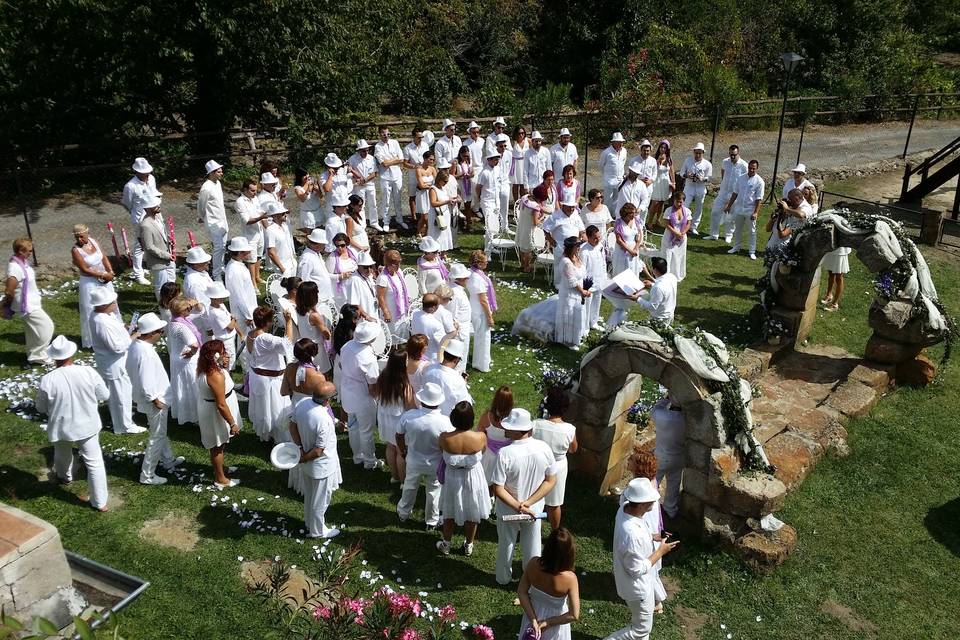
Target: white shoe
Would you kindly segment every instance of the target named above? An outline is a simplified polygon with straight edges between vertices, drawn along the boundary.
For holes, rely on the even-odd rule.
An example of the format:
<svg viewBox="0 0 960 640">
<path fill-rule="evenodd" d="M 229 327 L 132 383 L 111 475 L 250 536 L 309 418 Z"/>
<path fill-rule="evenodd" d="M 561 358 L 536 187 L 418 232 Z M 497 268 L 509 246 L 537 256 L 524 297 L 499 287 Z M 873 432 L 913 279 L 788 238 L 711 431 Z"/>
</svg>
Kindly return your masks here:
<svg viewBox="0 0 960 640">
<path fill-rule="evenodd" d="M 384 231 L 384 230 L 379 223 L 379 222 L 375 221 L 370 224 L 370 227 L 377 231 Z"/>
<path fill-rule="evenodd" d="M 131 435 L 144 433 L 148 431 L 146 427 L 134 426 L 127 430 L 119 433 L 115 432 L 117 436 L 118 435 Z"/>
<path fill-rule="evenodd" d="M 699 237 L 700 235 L 699 231 L 696 229 L 690 229 L 688 233 L 694 236 Z"/>
<path fill-rule="evenodd" d="M 402 221 L 398 221 L 398 222 L 400 229 L 405 230 L 409 230 L 409 226 L 404 222 L 401 220 Z"/>
<path fill-rule="evenodd" d="M 727 251 L 728 254 L 736 254 L 740 251 L 739 247 L 734 247 Z"/>
<path fill-rule="evenodd" d="M 137 283 L 143 285 L 149 285 L 152 283 L 143 275 L 142 275 L 135 279 Z"/>
<path fill-rule="evenodd" d="M 750 253 L 748 257 L 752 260 L 757 260 L 757 257 L 755 253 Z"/>
<path fill-rule="evenodd" d="M 221 484 L 214 481 L 214 486 L 219 489 L 223 489 L 230 488 L 234 487 L 240 484 L 240 479 L 230 479 L 228 484 Z"/>
<path fill-rule="evenodd" d="M 715 241 L 719 239 L 718 236 L 714 235 L 708 235 L 703 238 L 704 240 L 711 241 Z"/>
<path fill-rule="evenodd" d="M 436 543 L 436 547 L 444 556 L 450 555 L 451 547 L 451 542 L 443 541 L 445 540 L 441 540 Z"/>
<path fill-rule="evenodd" d="M 168 464 L 163 465 L 165 469 L 169 471 L 181 465 L 185 462 L 185 457 L 179 456 L 175 458 Z"/>
<path fill-rule="evenodd" d="M 596 322 L 592 327 L 592 329 L 596 330 L 601 331 L 605 330 L 605 325 L 600 322 Z"/>
<path fill-rule="evenodd" d="M 465 556 L 472 556 L 474 547 L 473 543 L 468 543 L 464 542 L 462 549 Z"/>
<path fill-rule="evenodd" d="M 727 244 L 731 244 L 733 239 L 733 236 L 726 236 L 725 235 L 724 240 Z"/>
<path fill-rule="evenodd" d="M 145 485 L 163 485 L 169 481 L 166 477 L 155 475 L 148 479 L 141 475 L 139 482 Z"/>
<path fill-rule="evenodd" d="M 381 459 L 377 459 L 373 464 L 364 463 L 364 469 L 369 470 L 375 470 L 383 468 L 385 466 L 385 462 Z"/>
<path fill-rule="evenodd" d="M 333 528 L 325 530 L 320 537 L 327 539 L 331 539 L 339 535 L 342 531 L 338 528 Z"/>
</svg>

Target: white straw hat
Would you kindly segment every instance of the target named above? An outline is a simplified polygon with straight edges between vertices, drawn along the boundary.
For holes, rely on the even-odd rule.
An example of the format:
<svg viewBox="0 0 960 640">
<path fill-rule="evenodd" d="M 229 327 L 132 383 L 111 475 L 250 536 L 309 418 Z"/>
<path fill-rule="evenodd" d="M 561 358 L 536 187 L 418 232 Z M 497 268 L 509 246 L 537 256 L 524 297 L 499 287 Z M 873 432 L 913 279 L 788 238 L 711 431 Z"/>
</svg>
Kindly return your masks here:
<svg viewBox="0 0 960 640">
<path fill-rule="evenodd" d="M 271 172 L 264 172 L 260 178 L 260 184 L 275 184 L 279 182 L 278 178 Z"/>
<path fill-rule="evenodd" d="M 343 207 L 349 205 L 349 196 L 345 195 L 342 193 L 334 193 L 332 199 L 332 207 Z"/>
<path fill-rule="evenodd" d="M 628 166 L 628 170 L 638 175 L 643 172 L 643 168 L 641 164 L 635 161 Z"/>
<path fill-rule="evenodd" d="M 703 143 L 701 142 L 697 142 L 692 149 L 694 151 L 705 151 L 705 147 Z"/>
<path fill-rule="evenodd" d="M 205 167 L 205 174 L 208 175 L 213 172 L 223 167 L 224 166 L 212 159 L 206 162 Z"/>
<path fill-rule="evenodd" d="M 366 139 L 359 139 L 356 144 L 356 150 L 366 149 L 370 148 L 371 145 L 368 143 Z"/>
<path fill-rule="evenodd" d="M 564 127 L 562 128 L 561 128 L 559 133 L 558 136 L 562 136 L 567 135 L 565 136 L 570 136 L 572 135 L 569 130 L 568 128 Z"/>
<path fill-rule="evenodd" d="M 186 257 L 185 259 L 188 264 L 200 264 L 212 261 L 212 257 L 207 253 L 203 247 L 197 246 L 189 249 L 186 253 Z"/>
<path fill-rule="evenodd" d="M 137 157 L 134 162 L 132 166 L 132 170 L 136 173 L 153 173 L 153 167 L 149 163 L 144 157 Z"/>
<path fill-rule="evenodd" d="M 443 403 L 445 398 L 442 388 L 438 384 L 431 382 L 426 382 L 423 386 L 416 394 L 416 398 L 422 405 L 432 407 L 437 407 Z"/>
<path fill-rule="evenodd" d="M 253 248 L 246 237 L 242 236 L 238 236 L 231 239 L 227 249 L 233 252 L 243 252 L 252 251 Z"/>
<path fill-rule="evenodd" d="M 92 290 L 89 295 L 91 307 L 95 308 L 101 306 L 107 305 L 116 301 L 118 296 L 114 289 L 106 287 L 99 287 Z"/>
<path fill-rule="evenodd" d="M 513 408 L 510 412 L 507 417 L 501 420 L 501 426 L 504 430 L 522 432 L 530 431 L 533 427 L 529 411 L 523 408 Z"/>
<path fill-rule="evenodd" d="M 326 244 L 327 240 L 327 236 L 325 230 L 321 228 L 314 228 L 308 236 L 307 238 L 308 242 L 319 244 Z"/>
<path fill-rule="evenodd" d="M 422 132 L 423 140 L 428 146 L 432 146 L 435 139 L 435 135 L 433 131 L 427 129 Z"/>
<path fill-rule="evenodd" d="M 648 478 L 640 477 L 630 481 L 623 493 L 624 499 L 631 503 L 646 503 L 657 502 L 660 496 Z"/>
<path fill-rule="evenodd" d="M 501 158 L 501 154 L 494 149 L 488 152 L 485 157 L 487 160 L 495 158 L 499 159 Z"/>
<path fill-rule="evenodd" d="M 160 330 L 167 326 L 168 323 L 162 319 L 157 314 L 150 312 L 139 317 L 137 324 L 137 329 L 141 335 L 152 333 Z"/>
<path fill-rule="evenodd" d="M 806 173 L 806 168 L 805 164 L 801 163 L 800 163 L 792 170 L 793 172 Z"/>
<path fill-rule="evenodd" d="M 506 126 L 505 118 L 501 117 L 497 117 L 494 122 L 493 124 L 495 125 L 499 124 L 505 126 Z"/>
<path fill-rule="evenodd" d="M 480 127 L 475 121 L 471 121 L 468 126 L 467 129 L 469 131 L 473 129 L 480 129 Z"/>
<path fill-rule="evenodd" d="M 161 206 L 161 199 L 158 194 L 149 194 L 146 198 L 143 204 L 143 209 L 150 209 Z"/>
<path fill-rule="evenodd" d="M 510 140 L 510 137 L 506 134 L 499 134 L 497 138 L 497 143 L 504 143 L 509 144 Z"/>
<path fill-rule="evenodd" d="M 612 134 L 610 142 L 625 142 L 625 140 L 621 132 L 617 131 Z"/>
<path fill-rule="evenodd" d="M 292 469 L 298 465 L 301 457 L 301 448 L 293 442 L 284 442 L 278 444 L 271 450 L 270 457 L 271 464 L 276 468 L 280 470 L 288 470 Z"/>
<path fill-rule="evenodd" d="M 531 134 L 530 138 L 532 139 L 530 140 L 542 140 L 543 138 L 542 134 L 537 130 L 534 130 Z"/>
<path fill-rule="evenodd" d="M 77 352 L 78 348 L 77 344 L 62 335 L 58 335 L 50 344 L 46 350 L 47 356 L 56 361 L 60 361 L 69 359 Z"/>
<path fill-rule="evenodd" d="M 449 160 L 445 158 L 440 158 L 436 163 L 436 168 L 439 170 L 448 169 L 452 166 Z"/>
<path fill-rule="evenodd" d="M 419 250 L 424 253 L 430 253 L 439 251 L 440 247 L 439 243 L 433 237 L 429 236 L 424 236 L 421 240 L 418 246 Z"/>
<path fill-rule="evenodd" d="M 645 146 L 649 147 L 653 147 L 648 139 L 643 139 L 640 144 L 641 148 Z"/>
<path fill-rule="evenodd" d="M 360 343 L 368 343 L 374 341 L 381 332 L 380 326 L 378 323 L 369 321 L 361 321 L 357 326 L 354 333 L 354 340 Z"/>
<path fill-rule="evenodd" d="M 263 213 L 269 217 L 288 213 L 288 210 L 283 203 L 274 201 L 268 201 L 264 206 Z"/>
<path fill-rule="evenodd" d="M 463 359 L 466 354 L 466 350 L 464 342 L 458 339 L 451 339 L 443 348 L 444 353 Z"/>
<path fill-rule="evenodd" d="M 442 125 L 442 129 L 445 129 L 451 126 L 456 126 L 456 123 L 452 120 L 448 118 L 446 118 L 445 120 L 444 118 Z"/>
<path fill-rule="evenodd" d="M 230 297 L 230 291 L 219 281 L 215 281 L 205 289 L 206 296 L 212 300 L 215 299 L 222 299 Z"/>
<path fill-rule="evenodd" d="M 324 164 L 328 167 L 332 168 L 339 167 L 344 164 L 336 153 L 331 152 L 326 155 L 324 159 Z"/>
<path fill-rule="evenodd" d="M 459 263 L 453 263 L 449 269 L 449 279 L 454 280 L 458 279 L 467 278 L 470 276 L 470 272 L 463 264 Z"/>
<path fill-rule="evenodd" d="M 376 263 L 370 255 L 369 253 L 364 251 L 365 252 L 360 252 L 357 262 L 357 266 L 363 266 L 367 267 L 372 266 L 376 266 Z"/>
</svg>

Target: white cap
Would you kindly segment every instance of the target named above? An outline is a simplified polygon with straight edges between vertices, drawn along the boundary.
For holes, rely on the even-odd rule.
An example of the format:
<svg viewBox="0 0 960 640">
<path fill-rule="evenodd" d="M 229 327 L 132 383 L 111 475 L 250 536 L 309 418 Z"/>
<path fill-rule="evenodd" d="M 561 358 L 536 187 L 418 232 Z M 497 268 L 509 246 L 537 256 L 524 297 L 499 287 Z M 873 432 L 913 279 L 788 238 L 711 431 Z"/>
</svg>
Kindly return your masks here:
<svg viewBox="0 0 960 640">
<path fill-rule="evenodd" d="M 359 139 L 356 144 L 356 148 L 357 150 L 366 149 L 370 148 L 371 145 L 368 143 L 366 139 Z"/>
<path fill-rule="evenodd" d="M 186 253 L 186 262 L 189 264 L 200 264 L 212 261 L 212 257 L 207 253 L 203 247 L 197 246 L 189 249 Z"/>
<path fill-rule="evenodd" d="M 568 128 L 564 127 L 562 128 L 561 128 L 559 133 L 558 136 L 562 136 L 566 135 L 567 136 L 571 136 L 571 134 Z"/>
<path fill-rule="evenodd" d="M 643 139 L 640 144 L 640 147 L 649 146 L 647 147 L 652 147 L 652 145 L 648 139 Z"/>
<path fill-rule="evenodd" d="M 153 167 L 149 163 L 144 157 L 137 157 L 134 162 L 132 166 L 132 170 L 136 173 L 149 173 L 153 172 Z"/>
<path fill-rule="evenodd" d="M 365 252 L 360 252 L 357 262 L 357 266 L 374 266 L 377 264 L 373 259 L 368 252 L 364 251 Z"/>
<path fill-rule="evenodd" d="M 463 264 L 457 262 L 452 264 L 449 269 L 449 279 L 452 280 L 467 278 L 471 275 L 469 271 Z"/>
<path fill-rule="evenodd" d="M 334 193 L 332 199 L 332 207 L 343 207 L 349 205 L 349 196 L 347 196 L 342 193 Z"/>
<path fill-rule="evenodd" d="M 419 250 L 425 253 L 429 253 L 436 252 L 440 250 L 440 246 L 436 239 L 430 236 L 424 236 L 421 240 L 419 244 Z"/>
<path fill-rule="evenodd" d="M 147 313 L 139 317 L 137 323 L 137 328 L 140 334 L 149 334 L 160 330 L 167 326 L 168 323 L 162 319 L 156 314 L 156 313 Z"/>
<path fill-rule="evenodd" d="M 542 134 L 537 130 L 534 130 L 531 134 L 530 138 L 533 140 L 535 139 L 542 140 L 543 138 Z"/>
<path fill-rule="evenodd" d="M 208 175 L 213 172 L 223 167 L 224 166 L 212 159 L 205 162 L 205 174 Z"/>
<path fill-rule="evenodd" d="M 621 132 L 617 131 L 612 134 L 610 142 L 625 142 L 625 140 Z"/>
<path fill-rule="evenodd" d="M 467 128 L 467 132 L 473 129 L 480 129 L 480 127 L 475 121 L 471 121 Z"/>
<path fill-rule="evenodd" d="M 497 143 L 501 143 L 501 142 L 509 144 L 510 140 L 510 137 L 506 134 L 499 134 L 497 138 Z"/>
<path fill-rule="evenodd" d="M 806 169 L 805 164 L 801 163 L 800 163 L 792 170 L 793 172 L 806 173 Z"/>
<path fill-rule="evenodd" d="M 331 152 L 326 155 L 324 159 L 324 164 L 328 167 L 332 168 L 339 167 L 344 164 L 336 153 Z"/>
<path fill-rule="evenodd" d="M 325 230 L 321 228 L 314 228 L 311 232 L 307 237 L 308 242 L 319 244 L 326 244 L 327 240 L 327 236 Z"/>
<path fill-rule="evenodd" d="M 705 151 L 705 147 L 703 143 L 701 142 L 697 142 L 692 149 L 694 151 Z"/>
<path fill-rule="evenodd" d="M 507 417 L 501 420 L 501 428 L 508 431 L 512 431 L 523 432 L 530 431 L 533 427 L 529 411 L 523 408 L 515 408 L 510 411 Z"/>
<path fill-rule="evenodd" d="M 161 199 L 158 194 L 149 194 L 146 198 L 143 204 L 143 209 L 150 209 L 161 206 Z"/>
<path fill-rule="evenodd" d="M 50 344 L 46 350 L 47 355 L 52 359 L 56 361 L 61 361 L 69 359 L 77 352 L 78 348 L 76 343 L 68 339 L 62 335 L 58 335 Z"/>
<path fill-rule="evenodd" d="M 380 326 L 378 323 L 369 321 L 361 321 L 357 326 L 354 333 L 354 340 L 360 343 L 369 343 L 375 340 L 381 332 Z"/>
<path fill-rule="evenodd" d="M 271 172 L 264 172 L 260 178 L 260 184 L 275 184 L 279 182 L 278 178 Z"/>
<path fill-rule="evenodd" d="M 638 175 L 643 172 L 643 168 L 641 164 L 635 161 L 628 166 L 628 170 Z"/>
<path fill-rule="evenodd" d="M 268 201 L 264 206 L 263 213 L 269 217 L 287 213 L 288 209 L 284 205 L 283 203 L 272 201 Z"/>
<path fill-rule="evenodd" d="M 451 126 L 456 126 L 456 123 L 452 120 L 448 118 L 446 118 L 445 120 L 444 118 L 442 125 L 442 129 L 445 129 Z"/>
<path fill-rule="evenodd" d="M 622 494 L 625 500 L 632 503 L 646 503 L 657 502 L 660 496 L 648 478 L 642 477 L 631 480 Z"/>
<path fill-rule="evenodd" d="M 506 126 L 505 118 L 501 117 L 497 117 L 494 122 L 493 124 L 495 125 L 499 124 L 505 126 Z"/>
<path fill-rule="evenodd" d="M 466 354 L 465 344 L 460 339 L 451 339 L 443 348 L 443 352 L 459 358 L 464 358 Z"/>
<path fill-rule="evenodd" d="M 438 407 L 444 402 L 445 398 L 442 388 L 438 384 L 431 382 L 426 382 L 423 386 L 416 394 L 416 398 L 422 405 L 432 407 Z"/>
<path fill-rule="evenodd" d="M 253 248 L 246 237 L 242 236 L 238 236 L 231 239 L 227 249 L 233 252 L 243 252 L 252 251 Z"/>
<path fill-rule="evenodd" d="M 95 308 L 101 306 L 107 305 L 116 301 L 118 296 L 114 289 L 106 287 L 99 287 L 92 290 L 89 295 L 91 307 Z"/>
<path fill-rule="evenodd" d="M 208 298 L 213 299 L 222 299 L 230 297 L 230 292 L 221 281 L 215 281 L 206 288 L 205 293 Z"/>
</svg>

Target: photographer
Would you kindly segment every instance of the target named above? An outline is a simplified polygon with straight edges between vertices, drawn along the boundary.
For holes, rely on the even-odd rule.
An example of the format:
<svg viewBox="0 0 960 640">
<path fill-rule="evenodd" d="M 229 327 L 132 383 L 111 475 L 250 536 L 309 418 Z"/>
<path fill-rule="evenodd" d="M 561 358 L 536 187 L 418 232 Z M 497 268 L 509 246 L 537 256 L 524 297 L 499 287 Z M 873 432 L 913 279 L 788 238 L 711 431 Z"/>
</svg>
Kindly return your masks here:
<svg viewBox="0 0 960 640">
<path fill-rule="evenodd" d="M 779 201 L 775 210 L 771 215 L 767 223 L 766 228 L 771 234 L 766 247 L 768 251 L 775 248 L 784 242 L 803 221 L 809 217 L 813 216 L 814 212 L 810 204 L 804 198 L 801 190 L 794 188 L 788 193 L 786 198 Z"/>
</svg>

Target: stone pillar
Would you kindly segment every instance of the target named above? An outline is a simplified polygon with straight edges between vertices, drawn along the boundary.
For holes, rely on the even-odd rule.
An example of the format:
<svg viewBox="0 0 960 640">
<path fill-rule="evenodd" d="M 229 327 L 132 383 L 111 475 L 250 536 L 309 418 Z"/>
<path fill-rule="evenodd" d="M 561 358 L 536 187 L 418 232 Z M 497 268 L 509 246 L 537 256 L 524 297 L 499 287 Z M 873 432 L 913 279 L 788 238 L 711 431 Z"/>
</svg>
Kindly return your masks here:
<svg viewBox="0 0 960 640">
<path fill-rule="evenodd" d="M 865 348 L 865 358 L 886 365 L 894 365 L 896 380 L 902 384 L 921 386 L 929 383 L 935 378 L 937 369 L 935 364 L 923 354 L 925 348 L 941 342 L 943 338 L 940 333 L 931 329 L 924 320 L 925 316 L 917 311 L 912 301 L 904 299 L 894 300 L 876 299 L 870 309 L 868 319 L 869 325 L 874 331 Z"/>
</svg>

